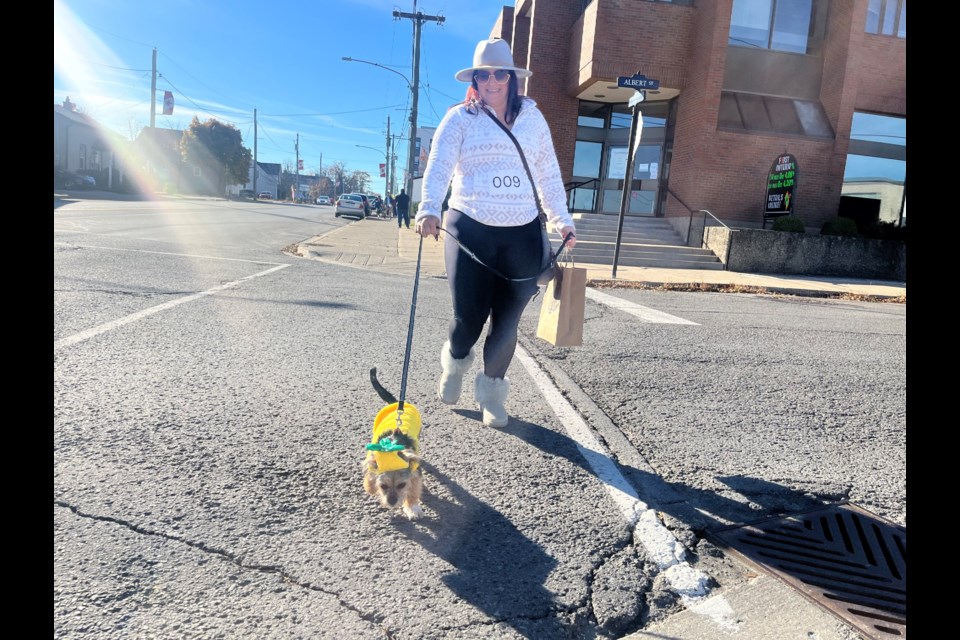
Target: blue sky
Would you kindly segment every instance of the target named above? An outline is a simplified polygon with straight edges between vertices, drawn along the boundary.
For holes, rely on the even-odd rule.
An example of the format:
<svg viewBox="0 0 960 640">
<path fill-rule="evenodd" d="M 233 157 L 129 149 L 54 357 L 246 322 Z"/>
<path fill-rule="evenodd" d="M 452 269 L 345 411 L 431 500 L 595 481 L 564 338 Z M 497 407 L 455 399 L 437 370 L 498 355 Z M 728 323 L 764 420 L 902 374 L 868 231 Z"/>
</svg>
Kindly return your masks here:
<svg viewBox="0 0 960 640">
<path fill-rule="evenodd" d="M 144 2 L 125 0 L 55 0 L 54 104 L 61 104 L 67 96 L 79 109 L 128 140 L 150 123 L 152 49 L 157 48 L 156 127 L 186 129 L 195 114 L 201 121 L 212 118 L 237 126 L 247 147 L 253 150 L 255 108 L 257 112 L 257 160 L 294 166 L 298 133 L 305 174 L 342 160 L 348 170 L 365 170 L 372 176 L 371 190 L 383 192 L 384 180 L 379 177 L 379 164 L 384 162 L 388 116 L 391 134 L 405 136 L 396 148 L 398 174 L 405 168 L 410 100 L 408 80 L 412 82 L 413 20 L 393 18 L 393 10 L 445 17 L 442 25 L 429 21 L 422 25 L 418 117 L 420 127 L 436 126 L 447 108 L 462 99 L 467 85 L 454 80 L 455 72 L 470 65 L 477 42 L 488 37 L 503 6 L 514 6 L 514 0 L 326 0 L 319 1 L 175 0 Z M 174 92 L 174 115 L 162 116 L 164 91 Z M 342 61 L 344 56 L 370 61 L 393 69 L 396 73 L 368 64 Z"/>
</svg>

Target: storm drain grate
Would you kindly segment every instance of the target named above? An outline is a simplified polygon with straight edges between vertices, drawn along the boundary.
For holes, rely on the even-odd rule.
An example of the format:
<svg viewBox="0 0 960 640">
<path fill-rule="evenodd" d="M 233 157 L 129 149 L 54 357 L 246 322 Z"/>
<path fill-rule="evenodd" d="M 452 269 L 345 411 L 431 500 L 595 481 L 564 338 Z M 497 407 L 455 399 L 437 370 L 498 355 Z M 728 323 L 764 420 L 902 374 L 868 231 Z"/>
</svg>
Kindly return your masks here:
<svg viewBox="0 0 960 640">
<path fill-rule="evenodd" d="M 761 569 L 779 578 L 872 639 L 906 638 L 906 530 L 848 502 L 813 511 L 714 532 L 710 537 Z"/>
</svg>

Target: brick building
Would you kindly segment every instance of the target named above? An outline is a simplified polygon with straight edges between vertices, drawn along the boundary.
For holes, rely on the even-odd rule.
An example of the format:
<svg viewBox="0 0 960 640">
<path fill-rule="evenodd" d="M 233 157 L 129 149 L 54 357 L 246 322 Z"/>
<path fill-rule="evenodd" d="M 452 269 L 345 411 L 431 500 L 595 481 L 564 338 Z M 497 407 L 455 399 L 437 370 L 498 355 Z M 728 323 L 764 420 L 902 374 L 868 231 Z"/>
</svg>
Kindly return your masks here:
<svg viewBox="0 0 960 640">
<path fill-rule="evenodd" d="M 705 209 L 730 226 L 744 228 L 763 227 L 768 171 L 779 156 L 790 153 L 798 166 L 793 211 L 812 231 L 843 211 L 842 196 L 876 198 L 877 219 L 905 225 L 906 105 L 905 0 L 516 0 L 515 7 L 504 7 L 489 34 L 509 41 L 517 64 L 533 71 L 520 90 L 535 99 L 550 125 L 572 211 L 588 214 L 619 214 L 624 185 L 634 89 L 616 86 L 619 77 L 639 75 L 660 81 L 639 106 L 643 121 L 636 153 L 628 215 L 663 217 L 683 230 L 692 211 Z M 871 194 L 844 185 L 882 180 L 888 188 Z"/>
</svg>

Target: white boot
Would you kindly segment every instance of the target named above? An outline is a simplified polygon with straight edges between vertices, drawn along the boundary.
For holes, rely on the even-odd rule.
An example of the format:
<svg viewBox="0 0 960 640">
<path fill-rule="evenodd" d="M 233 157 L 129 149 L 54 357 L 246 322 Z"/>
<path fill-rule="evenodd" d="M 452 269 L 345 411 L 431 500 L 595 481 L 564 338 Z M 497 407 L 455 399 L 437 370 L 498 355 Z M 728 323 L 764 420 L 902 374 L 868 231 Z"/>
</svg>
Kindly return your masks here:
<svg viewBox="0 0 960 640">
<path fill-rule="evenodd" d="M 475 381 L 475 399 L 483 415 L 483 424 L 494 427 L 503 427 L 508 424 L 509 418 L 504 405 L 508 395 L 510 385 L 508 377 L 496 378 L 488 377 L 482 371 L 477 373 Z"/>
<path fill-rule="evenodd" d="M 463 376 L 469 369 L 474 361 L 475 351 L 471 348 L 467 356 L 461 359 L 455 359 L 452 355 L 449 341 L 446 341 L 441 350 L 441 364 L 443 371 L 438 384 L 437 393 L 438 397 L 443 403 L 452 405 L 457 403 L 461 394 Z"/>
</svg>

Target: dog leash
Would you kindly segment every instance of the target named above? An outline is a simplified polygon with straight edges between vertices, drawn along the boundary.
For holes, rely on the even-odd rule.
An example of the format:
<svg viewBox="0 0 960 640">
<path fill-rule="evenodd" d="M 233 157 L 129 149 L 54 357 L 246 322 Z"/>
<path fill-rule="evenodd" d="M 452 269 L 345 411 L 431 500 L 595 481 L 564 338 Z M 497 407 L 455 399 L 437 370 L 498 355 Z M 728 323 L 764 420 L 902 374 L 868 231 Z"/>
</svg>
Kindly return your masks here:
<svg viewBox="0 0 960 640">
<path fill-rule="evenodd" d="M 419 279 L 421 264 L 423 237 L 420 236 L 414 282 L 407 337 L 406 348 L 403 366 L 401 383 L 396 420 L 398 428 L 402 426 L 402 415 L 404 411 L 405 398 L 407 379 L 412 343 Z"/>
<path fill-rule="evenodd" d="M 538 278 L 539 273 L 532 276 L 520 278 L 512 278 L 507 276 L 491 266 L 485 263 L 471 250 L 459 241 L 459 239 L 442 226 L 437 226 L 438 230 L 443 231 L 449 237 L 455 241 L 460 248 L 467 256 L 499 277 L 509 281 L 520 282 Z M 551 261 L 551 265 L 558 259 L 566 244 L 573 235 L 572 233 L 568 233 L 566 237 L 562 240 L 561 244 Z"/>
</svg>

